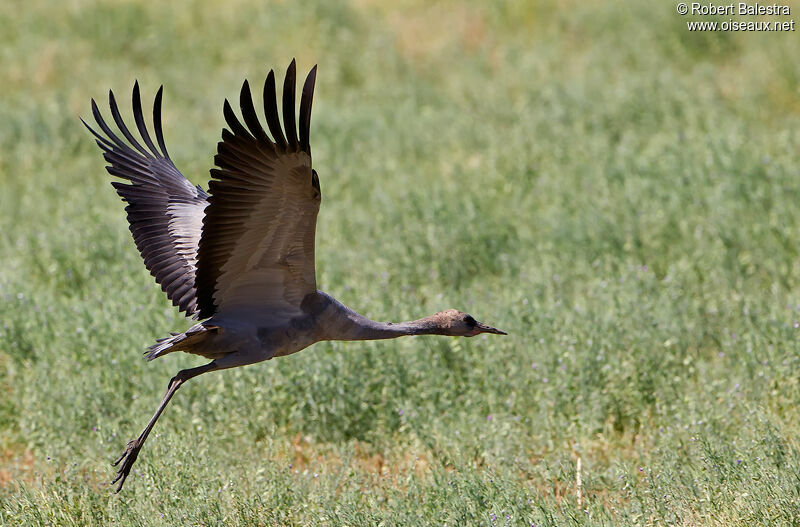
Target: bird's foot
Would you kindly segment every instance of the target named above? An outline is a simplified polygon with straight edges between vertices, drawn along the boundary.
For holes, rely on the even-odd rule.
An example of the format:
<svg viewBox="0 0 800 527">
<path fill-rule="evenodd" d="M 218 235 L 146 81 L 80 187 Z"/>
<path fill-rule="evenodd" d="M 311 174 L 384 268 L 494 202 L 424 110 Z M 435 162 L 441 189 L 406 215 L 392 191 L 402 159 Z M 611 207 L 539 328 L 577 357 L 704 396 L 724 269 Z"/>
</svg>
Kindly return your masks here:
<svg viewBox="0 0 800 527">
<path fill-rule="evenodd" d="M 125 450 L 121 456 L 111 464 L 114 466 L 121 464 L 114 479 L 112 480 L 111 484 L 119 482 L 119 483 L 115 492 L 120 493 L 125 481 L 128 476 L 133 465 L 137 458 L 143 442 L 138 438 L 128 442 Z"/>
</svg>

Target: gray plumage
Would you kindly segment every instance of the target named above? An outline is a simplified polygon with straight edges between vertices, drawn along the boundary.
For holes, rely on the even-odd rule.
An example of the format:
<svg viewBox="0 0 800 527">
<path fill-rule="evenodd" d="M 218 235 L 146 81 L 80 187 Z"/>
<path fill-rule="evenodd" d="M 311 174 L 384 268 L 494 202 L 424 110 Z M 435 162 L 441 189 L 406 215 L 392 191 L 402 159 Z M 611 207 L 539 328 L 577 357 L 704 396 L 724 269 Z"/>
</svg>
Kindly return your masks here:
<svg viewBox="0 0 800 527">
<path fill-rule="evenodd" d="M 115 465 L 122 463 L 114 480 L 119 493 L 149 433 L 176 390 L 188 379 L 209 371 L 247 365 L 294 353 L 320 341 L 384 339 L 410 335 L 473 336 L 482 333 L 506 334 L 458 310 L 448 310 L 418 320 L 393 324 L 369 320 L 317 289 L 315 274 L 315 229 L 321 197 L 319 178 L 311 163 L 310 118 L 317 66 L 310 71 L 302 90 L 299 119 L 295 119 L 295 61 L 291 62 L 285 78 L 281 104 L 283 127 L 280 122 L 274 71 L 268 73 L 263 93 L 264 115 L 269 133 L 262 126 L 246 80 L 238 98 L 244 124 L 237 117 L 227 99 L 222 110 L 228 127 L 222 131 L 208 193 L 190 183 L 175 167 L 165 147 L 160 115 L 163 88 L 158 90 L 153 107 L 154 142 L 145 125 L 138 83 L 133 86 L 133 116 L 142 142 L 135 137 L 122 120 L 113 93 L 108 92 L 111 115 L 125 141 L 108 126 L 93 99 L 92 110 L 99 132 L 84 122 L 103 151 L 109 173 L 125 181 L 111 183 L 125 203 L 131 233 L 147 267 L 175 306 L 200 322 L 185 331 L 160 339 L 146 351 L 148 361 L 178 350 L 212 359 L 207 365 L 180 371 L 173 377 L 159 407 L 139 437 L 131 441 Z"/>
</svg>

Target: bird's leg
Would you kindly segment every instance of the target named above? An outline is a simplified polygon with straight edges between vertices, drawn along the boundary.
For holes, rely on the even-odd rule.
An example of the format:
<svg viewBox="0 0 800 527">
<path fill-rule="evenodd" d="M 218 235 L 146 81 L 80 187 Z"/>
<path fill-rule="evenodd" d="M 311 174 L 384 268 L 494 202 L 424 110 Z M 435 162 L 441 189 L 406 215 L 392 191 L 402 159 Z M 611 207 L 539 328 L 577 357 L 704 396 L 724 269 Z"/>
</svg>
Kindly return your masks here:
<svg viewBox="0 0 800 527">
<path fill-rule="evenodd" d="M 123 462 L 111 484 L 119 482 L 116 492 L 120 492 L 126 479 L 129 474 L 132 467 L 137 458 L 139 452 L 151 430 L 174 394 L 183 383 L 192 378 L 207 372 L 217 369 L 219 367 L 213 362 L 203 366 L 182 370 L 177 373 L 170 381 L 165 394 L 155 413 L 139 436 L 135 439 L 130 441 L 123 453 L 112 465 L 115 466 Z"/>
</svg>

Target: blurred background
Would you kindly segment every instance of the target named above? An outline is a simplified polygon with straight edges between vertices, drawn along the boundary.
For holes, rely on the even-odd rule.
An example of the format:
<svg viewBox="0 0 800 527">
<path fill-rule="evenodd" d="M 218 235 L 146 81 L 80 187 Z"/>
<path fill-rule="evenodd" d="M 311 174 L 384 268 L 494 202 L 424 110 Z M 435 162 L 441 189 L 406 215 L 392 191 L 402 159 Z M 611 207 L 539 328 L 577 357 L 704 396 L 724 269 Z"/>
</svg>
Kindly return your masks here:
<svg viewBox="0 0 800 527">
<path fill-rule="evenodd" d="M 503 0 L 479 1 L 141 1 L 31 1 L 0 4 L 0 513 L 2 525 L 663 525 L 776 525 L 800 518 L 798 344 L 800 298 L 798 146 L 800 142 L 800 69 L 797 32 L 689 32 L 687 20 L 791 20 L 778 18 L 680 16 L 673 2 Z M 108 117 L 107 92 L 112 88 L 129 120 L 131 87 L 138 78 L 146 106 L 163 83 L 166 145 L 178 168 L 194 183 L 206 185 L 221 129 L 223 99 L 235 100 L 244 78 L 259 87 L 271 67 L 282 73 L 295 56 L 301 73 L 319 64 L 310 141 L 324 196 L 316 235 L 319 287 L 375 320 L 404 320 L 455 307 L 510 333 L 505 338 L 415 338 L 390 342 L 322 343 L 290 357 L 198 378 L 180 390 L 146 445 L 121 497 L 111 494 L 109 464 L 147 422 L 172 374 L 201 360 L 178 354 L 147 364 L 140 353 L 157 338 L 189 326 L 144 269 L 97 146 L 77 118 L 89 118 L 91 97 Z"/>
</svg>

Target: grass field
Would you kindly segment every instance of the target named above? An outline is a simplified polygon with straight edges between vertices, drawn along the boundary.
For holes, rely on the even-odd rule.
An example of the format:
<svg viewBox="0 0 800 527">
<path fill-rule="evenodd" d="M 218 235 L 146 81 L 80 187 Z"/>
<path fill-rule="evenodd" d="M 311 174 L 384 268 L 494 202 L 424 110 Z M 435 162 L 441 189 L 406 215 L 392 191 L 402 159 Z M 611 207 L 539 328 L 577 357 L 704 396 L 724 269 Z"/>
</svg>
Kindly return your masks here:
<svg viewBox="0 0 800 527">
<path fill-rule="evenodd" d="M 674 3 L 519 0 L 384 3 L 377 0 L 290 2 L 239 0 L 224 2 L 0 2 L 0 524 L 9 526 L 290 525 L 787 525 L 800 523 L 800 168 L 800 68 L 797 33 L 689 33 Z M 364 343 L 322 343 L 294 356 L 201 377 L 181 390 L 154 431 L 121 495 L 111 494 L 112 461 L 146 423 L 172 374 L 201 360 L 178 354 L 147 364 L 140 353 L 156 338 L 189 326 L 144 270 L 97 148 L 78 120 L 111 87 L 125 103 L 136 78 L 148 101 L 163 82 L 166 143 L 179 169 L 195 183 L 205 184 L 222 125 L 222 100 L 236 97 L 244 77 L 260 86 L 270 66 L 283 70 L 294 56 L 302 72 L 319 63 L 311 141 L 324 195 L 316 238 L 319 287 L 377 320 L 406 320 L 454 306 L 510 333 L 508 337 L 461 339 L 428 337 Z M 581 460 L 581 498 L 575 484 Z"/>
</svg>

